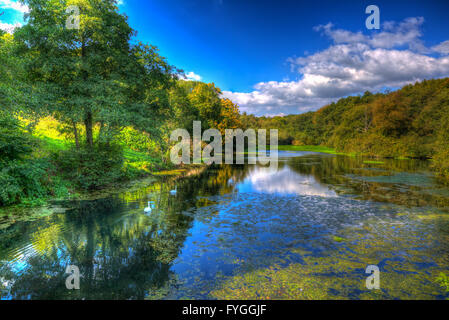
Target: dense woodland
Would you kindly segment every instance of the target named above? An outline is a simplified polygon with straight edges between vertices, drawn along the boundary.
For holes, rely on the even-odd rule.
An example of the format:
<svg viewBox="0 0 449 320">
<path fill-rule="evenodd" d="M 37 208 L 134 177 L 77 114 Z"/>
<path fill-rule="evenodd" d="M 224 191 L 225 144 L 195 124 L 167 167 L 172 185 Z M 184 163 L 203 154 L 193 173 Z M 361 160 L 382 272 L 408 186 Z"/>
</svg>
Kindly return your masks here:
<svg viewBox="0 0 449 320">
<path fill-rule="evenodd" d="M 169 162 L 170 132 L 178 127 L 192 131 L 192 121 L 201 120 L 203 130 L 216 127 L 223 132 L 225 128 L 279 128 L 280 144 L 328 146 L 344 152 L 354 152 L 371 156 L 432 158 L 434 167 L 441 176 L 449 178 L 449 79 L 429 80 L 386 94 L 372 94 L 367 92 L 362 96 L 344 98 L 315 112 L 271 118 L 240 115 L 238 106 L 231 101 L 223 98 L 219 88 L 212 84 L 184 80 L 183 71 L 176 68 L 158 53 L 157 47 L 139 42 L 136 33 L 128 24 L 126 16 L 119 13 L 115 0 L 84 0 L 72 1 L 24 0 L 31 10 L 26 17 L 27 23 L 12 34 L 0 32 L 0 186 L 0 207 L 14 204 L 37 205 L 44 203 L 46 198 L 62 198 L 82 190 L 98 189 L 111 184 L 137 178 L 172 166 Z M 66 29 L 66 7 L 71 4 L 77 4 L 81 8 L 80 29 Z"/>
<path fill-rule="evenodd" d="M 242 119 L 243 126 L 247 128 L 279 128 L 279 144 L 308 145 L 320 145 L 333 148 L 340 152 L 361 154 L 374 157 L 417 158 L 430 158 L 436 171 L 444 178 L 449 178 L 449 78 L 444 79 L 426 80 L 412 85 L 408 85 L 394 92 L 373 94 L 367 91 L 363 96 L 350 96 L 322 108 L 315 112 L 310 112 L 303 114 L 269 118 L 243 114 Z"/>
</svg>

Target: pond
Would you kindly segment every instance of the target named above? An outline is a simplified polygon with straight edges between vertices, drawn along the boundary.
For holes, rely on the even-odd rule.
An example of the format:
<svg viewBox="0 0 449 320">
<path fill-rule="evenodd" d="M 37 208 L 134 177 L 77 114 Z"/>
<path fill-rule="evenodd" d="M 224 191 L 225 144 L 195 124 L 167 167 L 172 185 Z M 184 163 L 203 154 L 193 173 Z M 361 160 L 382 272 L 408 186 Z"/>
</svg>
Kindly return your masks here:
<svg viewBox="0 0 449 320">
<path fill-rule="evenodd" d="M 22 221 L 0 228 L 0 295 L 2 299 L 444 299 L 449 296 L 436 280 L 440 273 L 449 274 L 449 189 L 437 184 L 429 170 L 429 162 L 416 160 L 386 160 L 382 162 L 370 162 L 360 158 L 305 152 L 280 152 L 277 170 L 255 165 L 226 165 L 209 168 L 198 175 L 176 180 L 162 180 L 142 188 L 91 201 L 70 201 L 53 203 L 54 208 L 68 208 L 31 221 Z M 81 272 L 80 290 L 68 290 L 65 286 L 67 265 L 76 265 Z M 380 290 L 370 290 L 366 288 L 367 265 L 376 265 L 380 271 Z M 152 200 L 151 210 L 144 210 Z"/>
</svg>

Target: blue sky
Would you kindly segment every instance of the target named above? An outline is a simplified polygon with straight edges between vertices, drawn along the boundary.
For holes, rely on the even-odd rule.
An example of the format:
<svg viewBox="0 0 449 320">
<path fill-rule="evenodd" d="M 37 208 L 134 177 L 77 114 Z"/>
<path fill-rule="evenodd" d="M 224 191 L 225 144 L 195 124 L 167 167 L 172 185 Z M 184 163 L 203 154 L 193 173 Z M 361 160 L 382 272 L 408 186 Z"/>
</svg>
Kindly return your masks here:
<svg viewBox="0 0 449 320">
<path fill-rule="evenodd" d="M 128 15 L 130 24 L 138 33 L 137 39 L 158 46 L 162 55 L 168 58 L 170 63 L 182 69 L 193 78 L 208 82 L 214 82 L 224 91 L 223 95 L 240 104 L 242 110 L 259 115 L 278 115 L 303 112 L 314 110 L 341 97 L 366 91 L 379 91 L 423 79 L 449 76 L 449 1 L 415 1 L 411 0 L 393 1 L 330 1 L 206 0 L 123 0 L 119 9 Z M 0 27 L 10 24 L 21 23 L 22 8 L 14 4 L 15 0 L 0 0 L 0 7 L 5 13 L 0 19 Z M 365 26 L 365 7 L 374 3 L 380 8 L 381 30 L 367 30 Z"/>
</svg>

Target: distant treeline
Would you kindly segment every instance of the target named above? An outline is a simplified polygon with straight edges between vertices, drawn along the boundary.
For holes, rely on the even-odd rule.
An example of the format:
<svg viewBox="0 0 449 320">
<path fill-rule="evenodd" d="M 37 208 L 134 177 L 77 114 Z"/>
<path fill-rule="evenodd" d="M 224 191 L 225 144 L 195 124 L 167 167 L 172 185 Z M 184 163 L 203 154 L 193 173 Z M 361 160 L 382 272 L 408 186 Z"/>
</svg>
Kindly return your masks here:
<svg viewBox="0 0 449 320">
<path fill-rule="evenodd" d="M 279 144 L 307 145 L 321 145 L 334 148 L 338 151 L 347 152 L 354 152 L 370 156 L 383 157 L 397 157 L 432 158 L 434 168 L 444 177 L 449 178 L 449 77 L 444 79 L 426 80 L 412 85 L 408 85 L 394 92 L 373 94 L 367 91 L 363 96 L 353 96 L 341 99 L 314 112 L 280 117 L 256 117 L 252 115 L 242 114 L 242 122 L 245 128 L 279 128 Z"/>
</svg>

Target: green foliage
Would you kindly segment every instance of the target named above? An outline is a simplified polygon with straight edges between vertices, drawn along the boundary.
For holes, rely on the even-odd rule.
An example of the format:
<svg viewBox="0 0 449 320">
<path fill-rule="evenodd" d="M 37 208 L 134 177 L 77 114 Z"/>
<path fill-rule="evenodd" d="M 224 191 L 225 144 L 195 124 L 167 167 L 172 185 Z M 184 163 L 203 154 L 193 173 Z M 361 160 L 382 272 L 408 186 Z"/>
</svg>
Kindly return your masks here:
<svg viewBox="0 0 449 320">
<path fill-rule="evenodd" d="M 433 167 L 437 170 L 440 177 L 443 178 L 443 182 L 448 183 L 449 179 L 449 147 L 443 147 L 443 148 L 437 151 L 433 159 Z"/>
<path fill-rule="evenodd" d="M 386 157 L 433 158 L 433 167 L 443 179 L 449 180 L 449 109 L 449 78 L 428 80 L 412 85 L 408 85 L 398 91 L 385 94 L 372 94 L 367 92 L 362 96 L 348 97 L 324 107 L 317 111 L 303 114 L 269 118 L 265 117 L 259 117 L 243 114 L 242 121 L 245 127 L 275 129 L 279 129 L 280 144 L 306 145 L 320 145 L 332 148 L 339 152 L 365 154 L 363 155 Z"/>
<path fill-rule="evenodd" d="M 26 134 L 20 125 L 18 120 L 10 116 L 5 115 L 0 113 L 0 163 L 14 160 L 23 158 L 27 154 L 31 153 L 33 145 L 33 141 L 30 135 Z"/>
<path fill-rule="evenodd" d="M 174 80 L 174 68 L 159 56 L 155 47 L 141 44 L 132 44 L 131 39 L 135 32 L 127 23 L 127 17 L 119 12 L 115 0 L 80 0 L 75 3 L 80 9 L 80 29 L 69 29 L 65 27 L 67 2 L 63 1 L 25 0 L 30 9 L 27 24 L 15 32 L 18 47 L 17 52 L 24 58 L 27 82 L 35 88 L 33 95 L 39 103 L 41 114 L 48 114 L 64 124 L 63 129 L 65 133 L 71 131 L 76 144 L 80 144 L 79 125 L 84 127 L 84 137 L 88 148 L 93 148 L 95 138 L 102 143 L 111 142 L 124 126 L 133 125 L 139 129 L 156 135 L 159 129 L 156 124 L 169 114 L 168 91 Z M 94 130 L 99 125 L 99 132 L 95 137 Z"/>
<path fill-rule="evenodd" d="M 97 189 L 117 181 L 124 176 L 122 171 L 124 160 L 122 148 L 119 145 L 95 144 L 92 149 L 84 146 L 79 149 L 71 148 L 63 151 L 56 155 L 56 161 L 66 177 L 80 188 L 87 190 Z"/>
<path fill-rule="evenodd" d="M 25 73 L 23 68 L 25 59 L 19 55 L 15 54 L 17 46 L 13 35 L 0 33 L 0 108 L 1 112 L 16 112 L 25 110 L 25 104 L 31 104 L 33 100 L 32 96 L 28 96 L 29 88 L 24 80 Z M 33 113 L 28 109 L 28 114 L 30 117 Z"/>
<path fill-rule="evenodd" d="M 151 139 L 149 134 L 135 129 L 131 127 L 126 127 L 119 133 L 118 139 L 123 146 L 127 146 L 132 150 L 140 152 L 152 152 L 150 151 L 156 152 L 160 151 L 157 146 L 154 140 Z"/>
<path fill-rule="evenodd" d="M 221 90 L 212 83 L 206 84 L 206 83 L 191 81 L 178 81 L 176 85 L 170 92 L 170 103 L 173 107 L 175 118 L 175 122 L 171 125 L 175 128 L 182 128 L 187 130 L 192 134 L 193 121 L 201 121 L 203 129 L 213 128 L 223 120 L 222 113 L 223 106 L 222 101 L 220 98 Z"/>
<path fill-rule="evenodd" d="M 2 187 L 0 190 L 0 206 L 10 205 L 18 203 L 28 206 L 43 204 L 45 198 L 52 196 L 57 198 L 66 196 L 68 192 L 65 182 L 57 178 L 52 178 L 49 174 L 51 163 L 44 159 L 36 159 L 23 161 L 17 160 L 10 162 L 0 170 L 0 184 Z"/>
<path fill-rule="evenodd" d="M 36 143 L 28 133 L 23 130 L 18 120 L 5 114 L 0 114 L 0 184 L 2 187 L 0 190 L 0 206 L 14 204 L 20 202 L 32 201 L 39 198 L 50 194 L 52 189 L 52 184 L 47 175 L 49 163 L 43 159 L 28 159 Z"/>
<path fill-rule="evenodd" d="M 4 205 L 14 204 L 22 199 L 20 198 L 27 197 L 38 196 L 41 194 L 40 179 L 45 172 L 39 167 L 28 166 L 19 162 L 14 162 L 3 168 L 0 174 L 0 182 L 3 187 L 0 193 L 0 203 Z"/>
<path fill-rule="evenodd" d="M 440 128 L 437 141 L 435 143 L 435 154 L 433 158 L 433 167 L 438 171 L 439 175 L 446 184 L 449 183 L 449 122 L 449 115 L 447 112 L 443 117 L 443 118 L 440 124 Z M 446 109 L 449 109 L 447 106 Z M 449 104 L 449 100 L 447 103 Z"/>
</svg>

